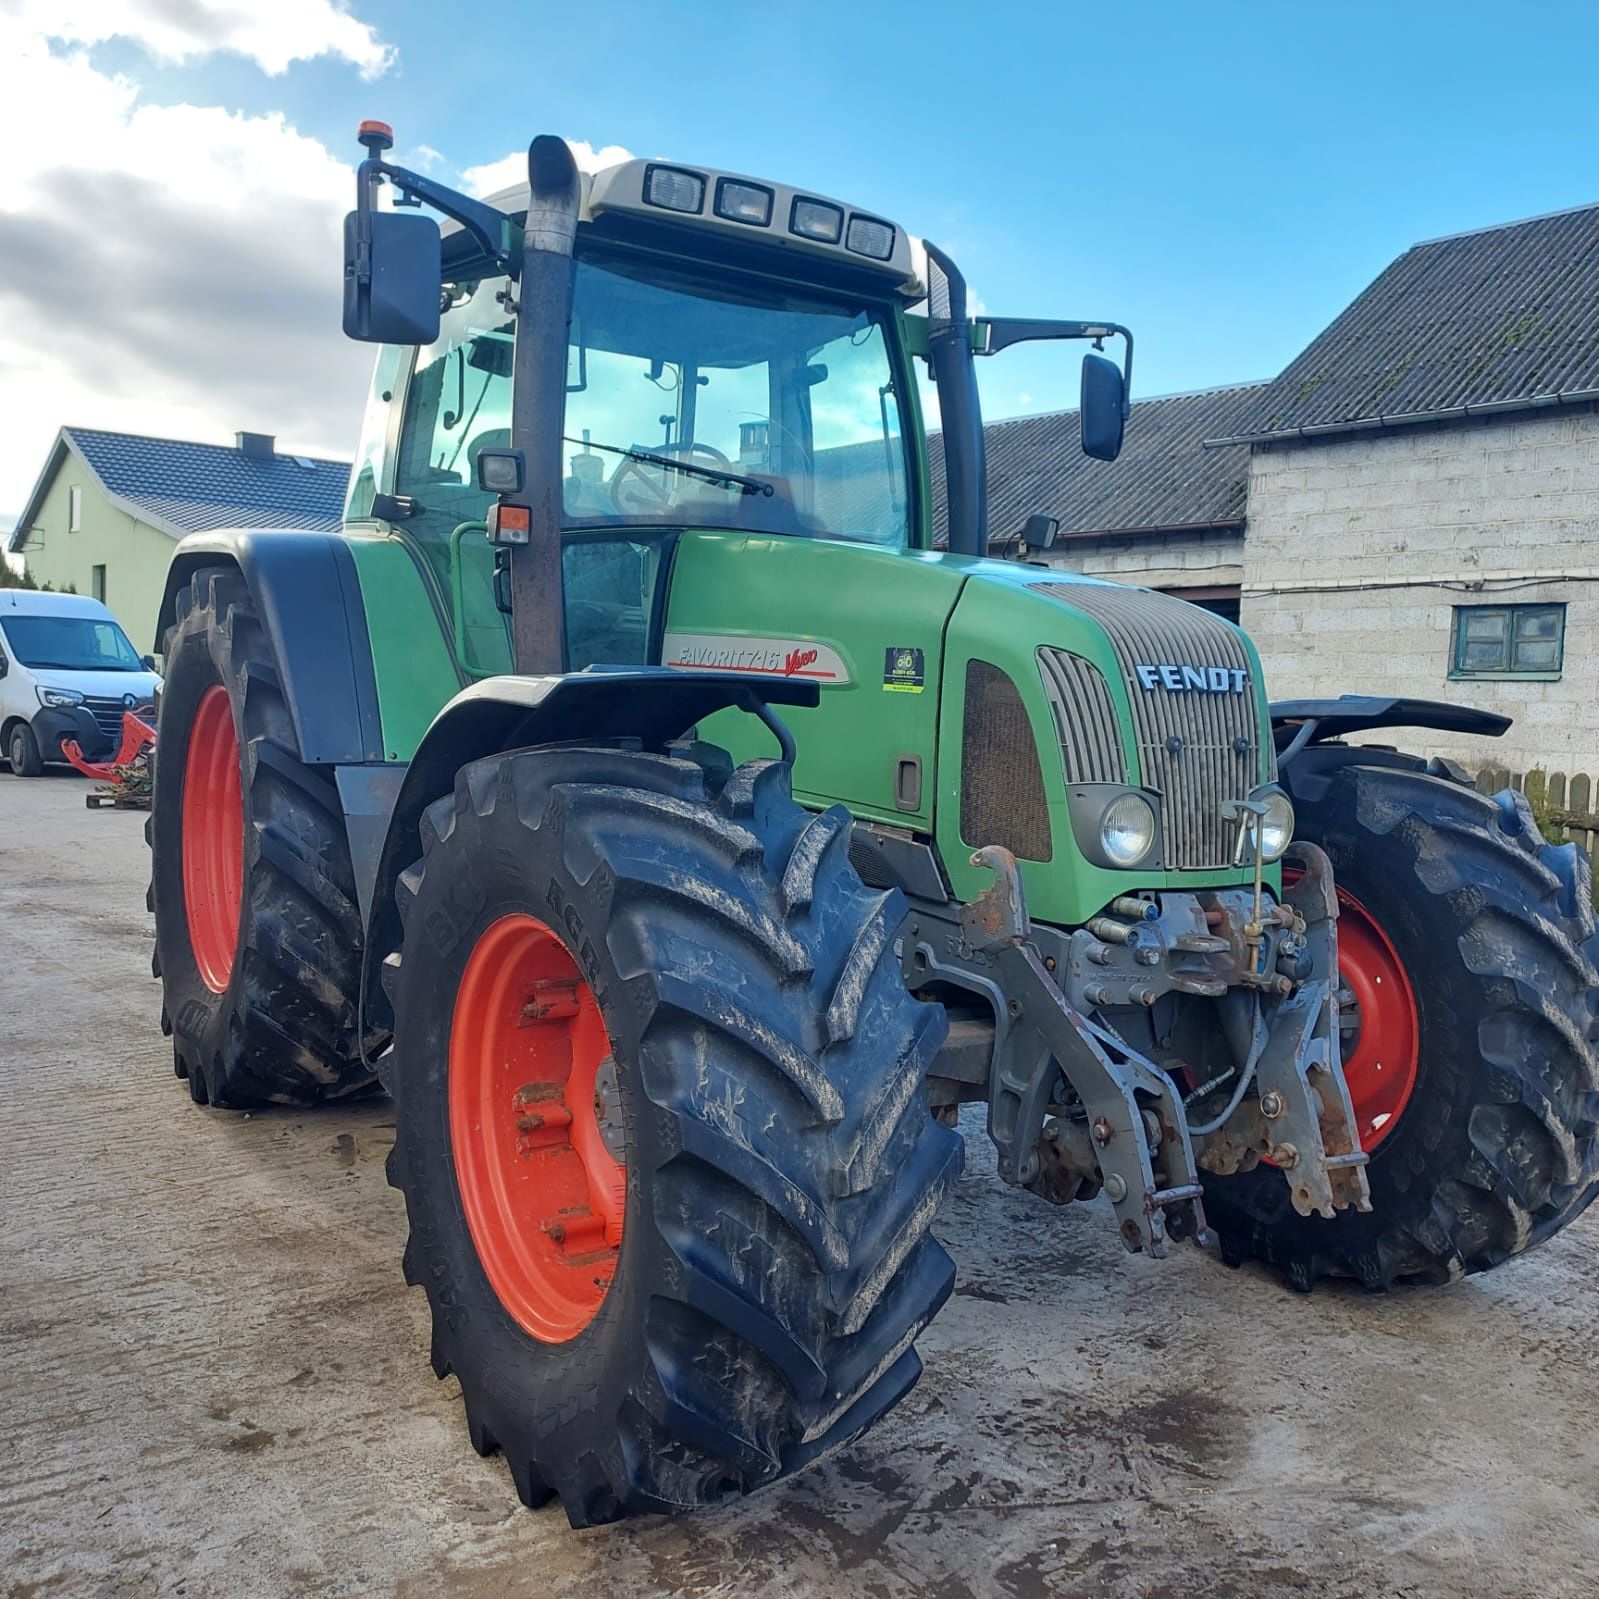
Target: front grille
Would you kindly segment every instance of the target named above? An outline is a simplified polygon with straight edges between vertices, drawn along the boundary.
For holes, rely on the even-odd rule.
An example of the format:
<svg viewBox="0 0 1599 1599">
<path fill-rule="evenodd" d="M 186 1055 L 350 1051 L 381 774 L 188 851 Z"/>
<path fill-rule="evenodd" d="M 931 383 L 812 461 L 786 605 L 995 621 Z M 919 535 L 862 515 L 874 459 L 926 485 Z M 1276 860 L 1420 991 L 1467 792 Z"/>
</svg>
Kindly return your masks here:
<svg viewBox="0 0 1599 1599">
<path fill-rule="evenodd" d="M 1166 594 L 1111 585 L 1083 584 L 1038 584 L 1035 589 L 1065 602 L 1100 625 L 1113 647 L 1127 687 L 1144 786 L 1162 794 L 1164 864 L 1175 869 L 1214 869 L 1230 864 L 1238 826 L 1221 817 L 1222 803 L 1245 796 L 1263 777 L 1263 737 L 1249 657 L 1240 634 L 1221 618 Z M 1164 666 L 1220 668 L 1244 672 L 1243 692 L 1212 693 L 1193 689 L 1144 688 L 1136 668 Z"/>
<path fill-rule="evenodd" d="M 1038 650 L 1042 679 L 1057 729 L 1068 783 L 1125 784 L 1128 780 L 1120 726 L 1106 681 L 1095 665 L 1066 651 L 1047 647 Z"/>
<path fill-rule="evenodd" d="M 86 697 L 83 702 L 84 708 L 90 712 L 101 731 L 115 743 L 121 739 L 124 711 L 133 707 L 126 707 L 121 698 Z"/>
</svg>

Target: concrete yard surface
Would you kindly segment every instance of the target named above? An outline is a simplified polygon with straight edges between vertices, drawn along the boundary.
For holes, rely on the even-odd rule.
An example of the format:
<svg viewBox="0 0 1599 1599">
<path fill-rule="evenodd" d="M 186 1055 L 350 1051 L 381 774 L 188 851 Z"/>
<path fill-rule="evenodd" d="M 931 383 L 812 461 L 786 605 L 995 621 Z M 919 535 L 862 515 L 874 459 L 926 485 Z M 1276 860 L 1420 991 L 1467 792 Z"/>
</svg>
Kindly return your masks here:
<svg viewBox="0 0 1599 1599">
<path fill-rule="evenodd" d="M 455 1384 L 431 1376 L 425 1302 L 402 1283 L 403 1205 L 382 1177 L 393 1121 L 385 1099 L 320 1113 L 228 1114 L 196 1108 L 172 1073 L 150 961 L 142 814 L 86 811 L 81 780 L 0 778 L 0 1591 L 14 1599 L 67 1595 L 869 1595 L 876 1599 L 1059 1594 L 1135 1599 L 1488 1595 L 1593 1597 L 1599 1584 L 1599 1209 L 1529 1258 L 1446 1290 L 1375 1296 L 1340 1286 L 1304 1297 L 1189 1248 L 1157 1263 L 1122 1252 L 1102 1203 L 1059 1211 L 997 1182 L 979 1115 L 967 1118 L 968 1170 L 939 1227 L 960 1268 L 956 1296 L 920 1342 L 927 1374 L 903 1406 L 856 1445 L 790 1483 L 712 1513 L 572 1533 L 559 1510 L 523 1511 L 500 1459 L 478 1460 L 468 1445 Z"/>
</svg>

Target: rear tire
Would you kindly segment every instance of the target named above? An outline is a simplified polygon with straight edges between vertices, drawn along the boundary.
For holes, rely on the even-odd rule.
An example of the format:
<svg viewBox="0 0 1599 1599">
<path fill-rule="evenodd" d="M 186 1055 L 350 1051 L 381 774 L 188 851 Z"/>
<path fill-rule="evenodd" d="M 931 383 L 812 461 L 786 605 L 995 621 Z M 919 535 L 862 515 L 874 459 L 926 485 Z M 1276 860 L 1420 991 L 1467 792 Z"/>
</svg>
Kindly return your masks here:
<svg viewBox="0 0 1599 1599">
<path fill-rule="evenodd" d="M 1325 1275 L 1353 1277 L 1376 1289 L 1407 1281 L 1443 1282 L 1493 1267 L 1546 1239 L 1580 1214 L 1594 1196 L 1599 1168 L 1599 955 L 1588 859 L 1573 847 L 1545 843 L 1521 794 L 1506 791 L 1491 799 L 1421 771 L 1419 762 L 1329 750 L 1289 770 L 1300 836 L 1328 851 L 1337 882 L 1365 907 L 1399 958 L 1414 994 L 1420 1044 L 1410 1096 L 1370 1153 L 1371 1213 L 1342 1212 L 1331 1222 L 1294 1213 L 1281 1173 L 1265 1166 L 1230 1178 L 1206 1177 L 1205 1207 L 1230 1264 L 1257 1257 L 1278 1267 L 1301 1290 Z"/>
<path fill-rule="evenodd" d="M 15 776 L 31 778 L 41 775 L 44 765 L 35 734 L 27 724 L 19 723 L 13 728 L 9 742 L 8 755 L 11 771 Z"/>
<path fill-rule="evenodd" d="M 739 769 L 606 748 L 514 752 L 470 764 L 422 821 L 423 856 L 397 886 L 406 938 L 384 970 L 397 1010 L 395 1048 L 383 1070 L 397 1113 L 389 1180 L 404 1192 L 411 1226 L 405 1275 L 428 1292 L 435 1373 L 460 1378 L 470 1439 L 480 1454 L 503 1448 L 520 1497 L 531 1508 L 558 1496 L 574 1527 L 709 1503 L 781 1478 L 860 1435 L 910 1389 L 922 1369 L 912 1342 L 950 1294 L 954 1266 L 928 1227 L 961 1162 L 960 1139 L 930 1119 L 924 1077 L 946 1030 L 942 1011 L 907 994 L 894 947 L 903 899 L 864 888 L 847 859 L 848 813 L 808 814 L 790 799 L 787 768 L 759 761 Z M 487 1201 L 472 1177 L 479 1118 L 513 1116 L 505 1131 L 510 1186 L 547 1182 L 530 1163 L 550 1159 L 548 1103 L 560 1123 L 585 1106 L 542 1079 L 481 1110 L 459 1110 L 460 1080 L 484 1069 L 473 1021 L 490 991 L 528 1028 L 546 1025 L 548 988 L 470 986 L 471 1009 L 456 1022 L 458 994 L 505 928 L 532 922 L 558 931 L 605 1023 L 625 1132 L 625 1224 L 599 1235 L 588 1206 L 570 1204 L 522 1231 L 548 1257 L 547 1236 L 570 1252 L 569 1228 L 590 1239 L 571 1269 L 592 1272 L 598 1300 L 568 1324 L 513 1314 L 488 1277 L 505 1283 L 501 1238 L 484 1250 L 474 1221 Z"/>
<path fill-rule="evenodd" d="M 153 972 L 163 981 L 163 1030 L 172 1034 L 175 1070 L 196 1101 L 233 1109 L 272 1104 L 305 1105 L 358 1092 L 373 1081 L 357 1049 L 357 1002 L 362 933 L 343 812 L 330 772 L 302 763 L 271 649 L 238 571 L 224 567 L 202 569 L 180 599 L 178 620 L 165 637 L 166 678 L 160 700 L 152 809 L 145 833 L 153 851 L 149 903 L 157 928 Z M 185 807 L 185 788 L 209 779 L 215 797 Z M 212 859 L 198 852 L 202 829 L 211 829 Z M 196 740 L 205 740 L 213 758 L 205 761 Z"/>
</svg>

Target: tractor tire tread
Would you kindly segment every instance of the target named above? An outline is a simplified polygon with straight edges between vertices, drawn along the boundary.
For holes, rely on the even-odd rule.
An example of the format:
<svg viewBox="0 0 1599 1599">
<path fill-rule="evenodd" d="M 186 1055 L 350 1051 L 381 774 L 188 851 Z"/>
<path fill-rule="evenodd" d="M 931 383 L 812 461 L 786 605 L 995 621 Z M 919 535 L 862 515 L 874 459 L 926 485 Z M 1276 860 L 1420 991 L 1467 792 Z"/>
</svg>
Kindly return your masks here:
<svg viewBox="0 0 1599 1599">
<path fill-rule="evenodd" d="M 1285 1215 L 1281 1177 L 1266 1170 L 1207 1182 L 1206 1211 L 1231 1262 L 1256 1257 L 1282 1270 L 1292 1287 L 1308 1291 L 1322 1277 L 1352 1277 L 1377 1290 L 1412 1281 L 1446 1282 L 1493 1267 L 1552 1236 L 1590 1205 L 1599 1187 L 1599 957 L 1587 856 L 1544 841 L 1523 795 L 1509 791 L 1491 797 L 1414 768 L 1362 764 L 1353 754 L 1321 794 L 1295 797 L 1302 833 L 1332 853 L 1336 875 L 1363 902 L 1402 885 L 1418 920 L 1409 947 L 1427 949 L 1428 966 L 1413 970 L 1424 1022 L 1436 994 L 1460 1028 L 1459 1060 L 1446 1063 L 1454 1093 L 1422 1112 L 1440 1119 L 1427 1144 L 1409 1144 L 1403 1123 L 1377 1148 L 1371 1164 L 1374 1212 L 1329 1223 Z"/>
<path fill-rule="evenodd" d="M 157 723 L 175 708 L 171 673 L 204 672 L 227 689 L 241 733 L 245 817 L 245 913 L 229 991 L 221 996 L 199 987 L 187 945 L 178 827 L 186 728 L 159 729 L 154 803 L 145 831 L 153 849 L 149 902 L 157 927 L 155 963 L 167 984 L 177 1064 L 197 1098 L 216 1107 L 238 1109 L 274 1104 L 307 1106 L 364 1092 L 374 1080 L 362 1059 L 357 1000 L 362 932 L 348 842 L 335 788 L 327 775 L 300 760 L 280 676 L 243 579 L 233 567 L 210 567 L 194 573 L 163 641 L 169 673 Z M 186 1019 L 196 1007 L 214 1014 L 198 1028 Z M 194 997 L 185 999 L 172 990 L 186 979 Z"/>
<path fill-rule="evenodd" d="M 573 876 L 604 894 L 609 914 L 588 936 L 604 944 L 614 971 L 630 973 L 626 1003 L 638 1013 L 640 1098 L 661 1139 L 637 1225 L 653 1229 L 640 1360 L 592 1384 L 566 1427 L 519 1410 L 506 1372 L 488 1369 L 441 1240 L 430 1188 L 440 1177 L 412 1160 L 409 1092 L 421 1063 L 408 1057 L 406 952 L 384 963 L 401 1007 L 392 1077 L 398 1132 L 388 1178 L 405 1192 L 412 1226 L 406 1273 L 429 1293 L 436 1346 L 461 1383 L 472 1441 L 503 1451 L 525 1505 L 558 1497 L 574 1527 L 708 1502 L 778 1479 L 864 1431 L 911 1387 L 921 1368 L 912 1343 L 952 1291 L 953 1264 L 929 1228 L 961 1165 L 959 1136 L 934 1121 L 918 1088 L 942 1039 L 942 1014 L 907 993 L 891 943 L 905 910 L 901 896 L 865 888 L 842 849 L 815 848 L 817 822 L 790 799 L 786 767 L 758 761 L 728 772 L 716 759 L 686 759 L 599 748 L 517 752 L 465 768 L 453 790 L 423 813 L 421 861 L 400 877 L 397 893 L 407 922 L 444 892 L 428 880 L 462 881 L 476 840 L 507 836 L 481 824 L 505 806 L 528 833 L 553 827 Z"/>
</svg>

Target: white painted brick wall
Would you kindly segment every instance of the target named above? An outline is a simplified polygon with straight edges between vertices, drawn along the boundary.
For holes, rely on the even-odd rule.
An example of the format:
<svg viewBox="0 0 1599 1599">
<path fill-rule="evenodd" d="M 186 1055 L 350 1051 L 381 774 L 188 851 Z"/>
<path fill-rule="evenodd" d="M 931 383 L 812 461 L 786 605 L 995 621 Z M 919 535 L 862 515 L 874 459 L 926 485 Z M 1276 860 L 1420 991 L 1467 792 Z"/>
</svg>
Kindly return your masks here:
<svg viewBox="0 0 1599 1599">
<path fill-rule="evenodd" d="M 1520 587 L 1492 581 L 1476 592 L 1458 592 L 1439 580 L 1478 581 L 1489 572 L 1537 573 L 1546 579 L 1577 570 L 1599 571 L 1599 415 L 1590 410 L 1369 437 L 1359 435 L 1257 449 L 1251 464 L 1241 619 L 1260 649 L 1273 699 L 1342 693 L 1396 693 L 1481 706 L 1515 716 L 1517 725 L 1501 740 L 1468 740 L 1407 730 L 1383 737 L 1419 753 L 1447 755 L 1468 764 L 1599 772 L 1599 581 L 1543 581 Z M 1453 607 L 1494 603 L 1567 603 L 1564 675 L 1552 683 L 1449 679 Z M 1313 592 L 1286 592 L 1280 587 L 1321 582 L 1341 585 Z"/>
</svg>

